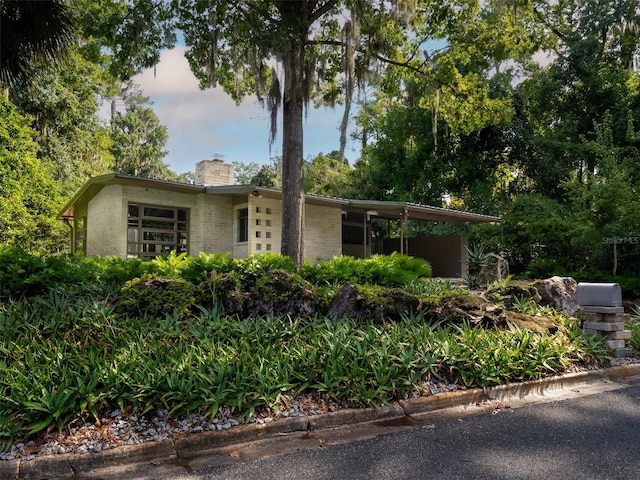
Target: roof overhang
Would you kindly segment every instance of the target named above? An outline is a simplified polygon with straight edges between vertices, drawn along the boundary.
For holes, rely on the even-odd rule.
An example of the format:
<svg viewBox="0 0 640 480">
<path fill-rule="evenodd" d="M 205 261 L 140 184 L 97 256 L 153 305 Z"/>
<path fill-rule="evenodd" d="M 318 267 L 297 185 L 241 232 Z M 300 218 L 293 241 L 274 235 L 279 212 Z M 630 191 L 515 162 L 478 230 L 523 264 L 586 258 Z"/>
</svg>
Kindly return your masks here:
<svg viewBox="0 0 640 480">
<path fill-rule="evenodd" d="M 348 204 L 344 210 L 348 212 L 359 213 L 363 213 L 373 217 L 388 219 L 400 219 L 422 221 L 430 221 L 452 223 L 456 224 L 471 223 L 500 223 L 501 219 L 498 217 L 473 213 L 438 207 L 405 202 L 382 201 L 348 200 Z"/>
<path fill-rule="evenodd" d="M 237 197 L 253 196 L 277 199 L 282 199 L 282 192 L 278 189 L 249 185 L 209 186 L 196 185 L 117 174 L 109 174 L 89 179 L 84 185 L 64 207 L 59 215 L 60 219 L 73 218 L 75 211 L 81 209 L 104 188 L 109 185 L 126 185 L 175 192 L 191 194 L 206 194 Z M 353 200 L 319 195 L 307 194 L 304 201 L 309 204 L 341 208 L 348 213 L 365 214 L 375 218 L 441 222 L 461 224 L 466 223 L 498 223 L 502 221 L 499 217 L 484 215 L 438 207 L 405 202 L 385 201 Z"/>
<path fill-rule="evenodd" d="M 58 217 L 60 219 L 73 218 L 75 211 L 82 208 L 105 187 L 109 185 L 127 185 L 145 188 L 152 188 L 158 190 L 163 190 L 173 192 L 189 193 L 193 194 L 204 193 L 205 189 L 203 186 L 199 186 L 162 180 L 150 179 L 126 175 L 116 174 L 101 175 L 103 176 L 94 177 L 87 181 L 83 186 L 67 203 L 61 211 Z"/>
</svg>

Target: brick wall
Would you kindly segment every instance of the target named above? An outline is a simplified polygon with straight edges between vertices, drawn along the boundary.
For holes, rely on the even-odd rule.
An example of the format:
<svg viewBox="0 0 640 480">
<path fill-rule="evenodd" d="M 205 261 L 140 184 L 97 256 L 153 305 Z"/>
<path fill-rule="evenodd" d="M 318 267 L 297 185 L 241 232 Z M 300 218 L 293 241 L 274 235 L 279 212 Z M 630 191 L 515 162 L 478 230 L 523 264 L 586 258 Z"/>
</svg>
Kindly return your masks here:
<svg viewBox="0 0 640 480">
<path fill-rule="evenodd" d="M 188 250 L 191 255 L 202 253 L 231 253 L 234 258 L 243 258 L 252 253 L 281 253 L 281 224 L 282 208 L 280 199 L 248 197 L 245 202 L 241 199 L 234 201 L 229 197 L 200 193 L 196 194 L 180 193 L 129 186 L 108 185 L 89 202 L 87 217 L 87 255 L 92 256 L 119 256 L 125 258 L 127 253 L 127 216 L 129 203 L 185 208 L 189 210 L 189 243 Z M 340 208 L 311 205 L 307 204 L 305 228 L 305 257 L 312 261 L 331 258 L 342 253 L 342 217 Z M 248 242 L 237 242 L 237 211 L 241 208 L 248 208 L 249 235 Z"/>
<path fill-rule="evenodd" d="M 305 209 L 305 257 L 314 263 L 319 259 L 324 260 L 329 259 L 342 254 L 342 211 L 340 207 L 327 207 L 306 204 Z"/>
<path fill-rule="evenodd" d="M 234 179 L 233 166 L 219 159 L 215 159 L 213 160 L 202 160 L 196 164 L 195 181 L 197 185 L 219 186 L 234 185 Z"/>
<path fill-rule="evenodd" d="M 87 210 L 87 256 L 115 256 L 126 257 L 126 245 L 127 211 L 122 199 L 123 186 L 117 185 L 110 185 L 105 187 L 89 202 Z"/>
</svg>

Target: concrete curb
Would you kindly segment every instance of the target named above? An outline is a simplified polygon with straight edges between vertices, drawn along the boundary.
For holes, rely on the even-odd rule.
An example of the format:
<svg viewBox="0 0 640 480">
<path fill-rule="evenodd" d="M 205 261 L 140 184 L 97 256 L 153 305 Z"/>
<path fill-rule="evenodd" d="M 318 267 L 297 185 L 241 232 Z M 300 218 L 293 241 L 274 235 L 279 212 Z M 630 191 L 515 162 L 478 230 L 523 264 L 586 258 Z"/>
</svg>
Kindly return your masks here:
<svg viewBox="0 0 640 480">
<path fill-rule="evenodd" d="M 640 363 L 617 367 L 570 374 L 538 380 L 481 389 L 464 390 L 411 399 L 377 409 L 372 408 L 344 410 L 317 416 L 283 418 L 268 424 L 256 424 L 242 425 L 226 431 L 195 434 L 181 439 L 133 446 L 124 446 L 94 454 L 68 454 L 38 457 L 29 461 L 20 459 L 0 462 L 0 480 L 19 480 L 125 478 L 131 479 L 158 478 L 187 472 L 204 462 L 219 464 L 229 463 L 228 456 L 234 457 L 235 448 L 247 443 L 268 445 L 272 441 L 281 442 L 285 439 L 303 444 L 301 448 L 310 448 L 321 443 L 318 433 L 369 424 L 410 425 L 412 418 L 418 419 L 431 413 L 497 401 L 520 400 L 562 389 L 576 389 L 580 386 L 608 383 L 631 384 L 640 383 Z"/>
</svg>

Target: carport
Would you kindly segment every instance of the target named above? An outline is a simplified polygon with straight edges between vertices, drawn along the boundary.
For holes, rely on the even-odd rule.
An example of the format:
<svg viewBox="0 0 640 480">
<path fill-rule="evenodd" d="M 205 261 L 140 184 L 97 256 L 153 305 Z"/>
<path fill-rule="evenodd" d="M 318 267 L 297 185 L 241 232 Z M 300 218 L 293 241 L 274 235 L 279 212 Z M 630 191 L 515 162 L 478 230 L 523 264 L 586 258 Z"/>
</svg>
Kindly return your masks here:
<svg viewBox="0 0 640 480">
<path fill-rule="evenodd" d="M 478 223 L 500 223 L 502 219 L 498 217 L 406 202 L 375 201 L 363 200 L 346 200 L 343 204 L 343 254 L 359 257 L 367 257 L 374 253 L 389 253 L 393 251 L 426 259 L 431 263 L 434 270 L 434 276 L 464 276 L 468 258 L 466 247 L 468 243 L 465 236 L 435 236 L 407 238 L 405 230 L 407 221 L 451 223 L 455 224 Z M 371 221 L 376 218 L 399 223 L 400 239 L 385 239 L 383 251 L 374 251 L 369 243 Z"/>
</svg>

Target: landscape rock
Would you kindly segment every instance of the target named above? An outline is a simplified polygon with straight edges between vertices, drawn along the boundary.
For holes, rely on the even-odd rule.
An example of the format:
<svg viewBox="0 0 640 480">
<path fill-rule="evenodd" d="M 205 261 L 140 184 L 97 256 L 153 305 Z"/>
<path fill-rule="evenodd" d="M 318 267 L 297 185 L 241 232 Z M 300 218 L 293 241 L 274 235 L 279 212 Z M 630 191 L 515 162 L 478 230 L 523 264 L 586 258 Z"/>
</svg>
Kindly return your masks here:
<svg viewBox="0 0 640 480">
<path fill-rule="evenodd" d="M 245 311 L 248 316 L 256 316 L 271 315 L 278 316 L 290 316 L 294 318 L 312 319 L 319 313 L 321 301 L 310 284 L 299 276 L 282 270 L 273 270 L 266 274 L 257 281 L 255 287 L 245 294 Z"/>
<path fill-rule="evenodd" d="M 577 282 L 571 277 L 565 277 L 555 276 L 550 278 L 538 281 L 534 284 L 541 298 L 540 303 L 542 305 L 549 306 L 567 315 L 573 315 L 577 312 L 578 308 L 576 297 Z"/>
<path fill-rule="evenodd" d="M 509 283 L 508 285 L 492 287 L 484 293 L 484 297 L 491 301 L 503 304 L 508 308 L 512 306 L 517 302 L 523 300 L 530 300 L 537 304 L 541 302 L 541 297 L 537 289 L 534 285 L 523 283 Z"/>
<path fill-rule="evenodd" d="M 483 297 L 471 294 L 452 296 L 443 300 L 439 305 L 431 307 L 424 312 L 426 318 L 433 322 L 460 324 L 465 322 L 477 326 L 503 328 L 512 325 L 529 330 L 547 333 L 556 331 L 558 327 L 551 316 L 537 316 L 514 312 L 493 303 Z"/>
<path fill-rule="evenodd" d="M 239 280 L 231 274 L 227 273 L 223 274 L 217 274 L 213 271 L 209 278 L 200 285 L 200 305 L 209 308 L 219 307 L 228 315 L 242 314 L 244 310 L 244 297 L 241 289 Z"/>
<path fill-rule="evenodd" d="M 403 289 L 397 288 L 379 288 L 372 287 L 365 289 L 345 283 L 338 293 L 334 296 L 327 312 L 327 316 L 335 321 L 345 317 L 357 320 L 372 320 L 377 323 L 388 321 L 397 321 L 412 314 L 417 313 L 420 307 L 420 301 L 417 297 L 408 293 Z"/>
<path fill-rule="evenodd" d="M 489 285 L 493 282 L 503 280 L 507 278 L 509 274 L 509 268 L 507 260 L 497 254 L 491 253 L 486 255 L 486 258 L 479 274 L 479 281 L 484 285 Z"/>
</svg>

